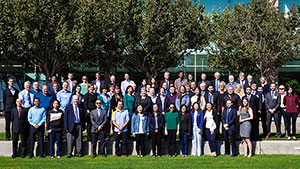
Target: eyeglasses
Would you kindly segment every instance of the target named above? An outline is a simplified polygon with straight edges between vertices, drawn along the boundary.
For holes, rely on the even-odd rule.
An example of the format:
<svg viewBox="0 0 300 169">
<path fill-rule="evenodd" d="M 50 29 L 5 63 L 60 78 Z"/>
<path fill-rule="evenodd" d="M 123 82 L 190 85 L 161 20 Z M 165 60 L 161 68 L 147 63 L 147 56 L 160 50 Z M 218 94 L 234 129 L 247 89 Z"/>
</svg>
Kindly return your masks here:
<svg viewBox="0 0 300 169">
<path fill-rule="evenodd" d="M 279 90 L 284 90 L 284 88 L 279 88 Z"/>
<path fill-rule="evenodd" d="M 98 103 L 95 104 L 102 104 L 98 102 Z"/>
<path fill-rule="evenodd" d="M 174 107 L 169 107 L 172 108 L 176 108 Z"/>
</svg>

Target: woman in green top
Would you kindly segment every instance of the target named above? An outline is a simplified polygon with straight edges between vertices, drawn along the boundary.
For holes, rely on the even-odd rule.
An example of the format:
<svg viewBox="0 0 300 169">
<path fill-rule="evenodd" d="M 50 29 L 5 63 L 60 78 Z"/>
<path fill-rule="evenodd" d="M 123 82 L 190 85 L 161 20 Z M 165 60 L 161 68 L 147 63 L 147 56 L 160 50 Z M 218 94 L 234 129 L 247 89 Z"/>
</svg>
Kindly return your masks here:
<svg viewBox="0 0 300 169">
<path fill-rule="evenodd" d="M 180 122 L 179 113 L 175 111 L 175 104 L 171 103 L 169 107 L 170 111 L 165 114 L 165 134 L 168 138 L 168 153 L 169 157 L 175 157 L 176 149 L 176 136 L 179 136 Z"/>
<path fill-rule="evenodd" d="M 133 87 L 129 85 L 126 89 L 126 90 L 125 94 L 126 93 L 123 98 L 124 104 L 124 109 L 128 111 L 130 116 L 130 120 L 132 116 L 134 111 L 134 105 L 135 97 L 133 95 Z"/>
<path fill-rule="evenodd" d="M 88 92 L 88 87 L 89 83 L 88 85 L 88 80 L 87 76 L 83 76 L 82 79 L 82 83 L 78 85 L 82 86 L 81 87 L 81 91 L 80 94 L 83 95 L 87 94 Z"/>
</svg>

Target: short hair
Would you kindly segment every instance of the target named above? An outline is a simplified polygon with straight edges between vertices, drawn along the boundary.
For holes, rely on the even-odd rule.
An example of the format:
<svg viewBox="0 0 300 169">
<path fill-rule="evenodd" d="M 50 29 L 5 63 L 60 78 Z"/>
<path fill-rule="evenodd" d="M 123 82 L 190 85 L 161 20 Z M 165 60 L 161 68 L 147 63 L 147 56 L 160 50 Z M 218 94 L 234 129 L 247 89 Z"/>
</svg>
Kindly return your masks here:
<svg viewBox="0 0 300 169">
<path fill-rule="evenodd" d="M 9 77 L 8 80 L 9 81 L 10 80 L 14 80 L 14 78 L 13 77 Z"/>
<path fill-rule="evenodd" d="M 185 73 L 183 71 L 179 71 L 178 74 L 183 73 Z"/>
<path fill-rule="evenodd" d="M 99 74 L 101 77 L 101 72 L 97 72 L 94 74 Z"/>
<path fill-rule="evenodd" d="M 229 100 L 232 104 L 233 103 L 231 99 L 230 99 L 226 101 L 226 104 Z"/>
<path fill-rule="evenodd" d="M 240 72 L 239 75 L 240 77 L 241 75 L 244 76 L 246 75 L 242 72 Z"/>
<path fill-rule="evenodd" d="M 34 101 L 36 100 L 40 101 L 40 99 L 36 97 L 35 96 Z"/>
<path fill-rule="evenodd" d="M 107 86 L 106 85 L 102 85 L 100 91 L 101 89 L 101 93 L 105 88 L 107 91 Z"/>
<path fill-rule="evenodd" d="M 233 77 L 234 79 L 234 76 L 233 75 L 229 75 L 228 78 Z"/>
<path fill-rule="evenodd" d="M 26 81 L 25 83 L 24 81 L 24 88 L 26 85 L 27 84 L 31 85 L 31 82 L 30 81 Z"/>
<path fill-rule="evenodd" d="M 169 72 L 165 72 L 164 75 L 169 74 L 167 75 L 171 74 Z"/>
<path fill-rule="evenodd" d="M 249 77 L 253 78 L 253 76 L 252 75 L 248 75 L 247 78 L 251 78 Z"/>
<path fill-rule="evenodd" d="M 219 72 L 215 72 L 214 75 L 214 76 L 218 74 L 219 75 L 221 74 Z"/>
<path fill-rule="evenodd" d="M 55 83 L 56 84 L 58 85 L 58 83 L 57 82 L 53 82 L 52 85 L 53 87 Z"/>
<path fill-rule="evenodd" d="M 35 81 L 33 84 L 33 85 L 38 84 L 39 86 L 39 83 Z"/>
<path fill-rule="evenodd" d="M 202 73 L 201 76 L 203 75 L 207 76 L 206 75 L 205 73 Z"/>
</svg>

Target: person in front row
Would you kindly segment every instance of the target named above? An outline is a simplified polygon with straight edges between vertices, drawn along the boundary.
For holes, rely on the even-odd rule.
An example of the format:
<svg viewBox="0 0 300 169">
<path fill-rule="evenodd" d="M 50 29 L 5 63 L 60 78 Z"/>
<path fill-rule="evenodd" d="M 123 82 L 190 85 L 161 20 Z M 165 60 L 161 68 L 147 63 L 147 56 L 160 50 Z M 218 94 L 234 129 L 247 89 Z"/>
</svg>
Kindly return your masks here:
<svg viewBox="0 0 300 169">
<path fill-rule="evenodd" d="M 192 121 L 192 155 L 195 156 L 201 156 L 202 154 L 202 133 L 203 133 L 202 129 L 204 120 L 203 119 L 203 112 L 200 107 L 200 104 L 197 102 L 195 102 L 192 107 L 191 115 Z"/>
<path fill-rule="evenodd" d="M 113 113 L 112 122 L 115 127 L 114 130 L 114 137 L 116 141 L 115 144 L 115 157 L 118 157 L 122 155 L 123 153 L 126 158 L 128 156 L 127 151 L 127 141 L 128 133 L 127 135 L 129 121 L 130 121 L 129 113 L 126 109 L 125 111 L 123 105 L 124 107 L 123 101 L 118 101 L 117 105 L 118 109 Z M 120 142 L 122 139 L 122 153 L 120 150 Z"/>
<path fill-rule="evenodd" d="M 250 140 L 251 130 L 253 129 L 251 125 L 251 120 L 253 120 L 253 110 L 250 106 L 249 104 L 250 104 L 247 97 L 244 97 L 242 100 L 242 107 L 239 118 L 240 126 L 240 135 L 242 139 L 244 148 L 244 155 L 246 158 L 248 154 L 248 158 L 252 156 L 252 144 Z M 249 156 L 248 153 L 248 148 L 249 150 Z M 247 88 L 249 88 L 248 86 Z"/>
<path fill-rule="evenodd" d="M 82 133 L 85 129 L 85 114 L 83 109 L 79 105 L 79 97 L 75 94 L 72 98 L 72 104 L 70 104 L 66 107 L 64 117 L 64 127 L 65 131 L 67 134 L 67 158 L 71 158 L 73 150 L 74 142 L 75 140 L 75 155 L 78 157 L 82 157 Z"/>
<path fill-rule="evenodd" d="M 105 140 L 107 132 L 106 131 L 106 125 L 108 121 L 107 114 L 106 110 L 105 110 L 101 108 L 102 104 L 102 101 L 99 99 L 97 99 L 95 103 L 96 105 L 96 109 L 92 110 L 90 116 L 91 121 L 92 125 L 91 129 L 92 139 L 92 154 L 93 152 L 92 158 L 95 158 L 97 154 L 96 153 L 97 143 L 99 137 L 100 139 L 100 153 L 103 158 L 105 158 L 107 157 L 105 151 Z"/>
<path fill-rule="evenodd" d="M 187 157 L 188 153 L 189 141 L 189 135 L 191 135 L 191 131 L 192 125 L 191 116 L 189 112 L 187 111 L 187 107 L 185 105 L 181 105 L 180 113 L 179 118 L 180 116 L 180 141 L 181 147 L 182 157 Z"/>
<path fill-rule="evenodd" d="M 137 155 L 138 157 L 142 157 L 145 156 L 145 139 L 146 135 L 149 135 L 149 128 L 148 121 L 148 117 L 144 111 L 143 109 L 144 109 L 142 105 L 138 105 L 136 109 L 136 113 L 132 115 L 131 126 L 133 137 L 137 138 L 136 139 L 136 147 Z"/>
<path fill-rule="evenodd" d="M 218 128 L 217 129 L 218 117 L 217 110 L 213 110 L 213 104 L 210 102 L 209 101 L 206 105 L 206 109 L 204 117 L 204 121 L 205 125 L 206 136 L 209 142 L 209 146 L 211 151 L 211 156 L 215 157 L 217 156 L 216 151 L 217 147 L 216 146 L 216 136 Z"/>
<path fill-rule="evenodd" d="M 231 100 L 227 100 L 226 103 L 226 107 L 222 115 L 223 130 L 223 134 L 225 143 L 225 155 L 229 155 L 230 153 L 230 149 L 229 138 L 227 137 L 230 137 L 230 141 L 232 148 L 232 156 L 230 157 L 235 157 L 237 156 L 236 149 L 235 136 L 235 132 L 236 128 L 235 123 L 237 116 L 237 110 L 231 106 L 233 104 Z"/>
<path fill-rule="evenodd" d="M 163 117 L 162 112 L 159 111 L 159 107 L 158 104 L 154 104 L 152 113 L 149 116 L 149 126 L 150 134 L 152 141 L 152 153 L 153 157 L 160 157 L 161 155 L 161 140 L 163 132 L 164 120 L 164 115 Z"/>
<path fill-rule="evenodd" d="M 169 157 L 176 157 L 176 136 L 179 136 L 180 122 L 179 113 L 177 112 L 174 104 L 170 104 L 169 109 L 170 111 L 165 114 L 165 134 L 168 138 L 167 137 L 168 143 L 168 151 Z"/>
<path fill-rule="evenodd" d="M 11 113 L 12 127 L 13 145 L 13 151 L 12 158 L 18 157 L 17 156 L 19 135 L 21 135 L 20 152 L 20 157 L 23 158 L 26 156 L 25 153 L 27 145 L 26 140 L 27 142 L 28 125 L 27 114 L 28 116 L 28 111 L 21 106 L 22 105 L 22 101 L 19 97 L 16 101 L 16 103 L 17 107 L 13 108 Z"/>
<path fill-rule="evenodd" d="M 35 139 L 36 141 L 36 136 L 38 133 L 38 137 L 40 152 L 40 156 L 41 158 L 45 158 L 44 153 L 44 135 L 45 129 L 44 124 L 46 120 L 46 111 L 44 108 L 40 107 L 40 100 L 37 98 L 35 98 L 34 101 L 34 107 L 30 108 L 28 114 L 28 121 L 30 125 L 30 143 L 31 147 L 30 152 L 30 157 L 28 158 L 33 158 L 34 154 L 33 154 Z"/>
</svg>

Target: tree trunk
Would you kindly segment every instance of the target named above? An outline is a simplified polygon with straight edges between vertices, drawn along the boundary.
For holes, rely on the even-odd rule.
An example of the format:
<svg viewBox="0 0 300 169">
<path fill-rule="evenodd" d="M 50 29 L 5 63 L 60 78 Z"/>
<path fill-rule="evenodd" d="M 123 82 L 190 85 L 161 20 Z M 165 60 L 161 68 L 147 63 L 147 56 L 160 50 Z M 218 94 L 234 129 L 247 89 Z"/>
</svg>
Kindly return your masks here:
<svg viewBox="0 0 300 169">
<path fill-rule="evenodd" d="M 270 83 L 276 83 L 274 84 L 278 85 L 278 77 L 279 73 L 278 72 L 278 68 L 272 67 L 271 69 L 270 67 L 268 71 L 261 70 L 261 76 L 262 76 L 266 77 L 267 81 L 270 85 Z M 263 73 L 264 72 L 266 73 Z"/>
</svg>

